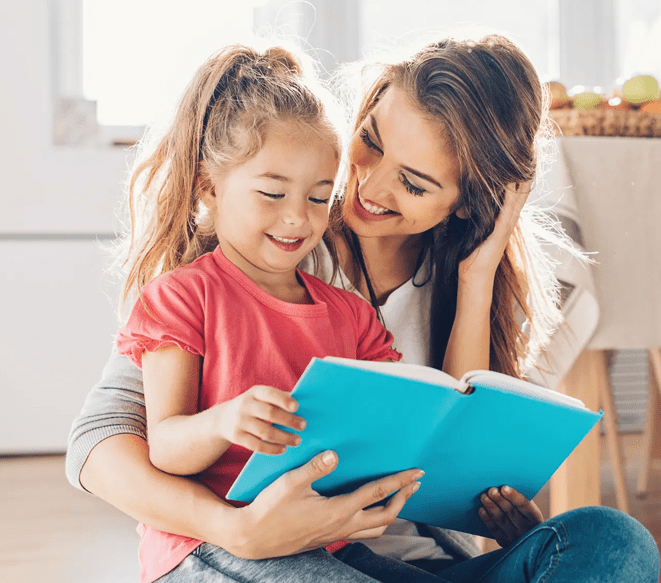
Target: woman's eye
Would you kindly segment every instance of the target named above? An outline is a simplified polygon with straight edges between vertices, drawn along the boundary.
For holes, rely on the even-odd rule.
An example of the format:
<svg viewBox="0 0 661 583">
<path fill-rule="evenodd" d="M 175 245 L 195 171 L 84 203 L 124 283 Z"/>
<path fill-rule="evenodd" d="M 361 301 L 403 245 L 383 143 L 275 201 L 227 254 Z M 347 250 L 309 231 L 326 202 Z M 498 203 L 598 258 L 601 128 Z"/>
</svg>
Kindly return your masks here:
<svg viewBox="0 0 661 583">
<path fill-rule="evenodd" d="M 313 203 L 319 205 L 327 205 L 330 199 L 328 198 L 324 199 L 316 198 L 312 198 L 312 196 L 309 200 Z"/>
<path fill-rule="evenodd" d="M 283 198 L 286 195 L 282 194 L 279 194 L 263 192 L 264 191 L 257 191 L 261 194 L 266 197 L 274 200 Z"/>
<path fill-rule="evenodd" d="M 411 194 L 415 196 L 421 196 L 427 191 L 424 189 L 416 186 L 411 183 L 404 174 L 401 174 L 401 180 L 406 190 Z"/>
<path fill-rule="evenodd" d="M 364 144 L 368 147 L 375 150 L 380 153 L 383 153 L 381 149 L 377 146 L 371 138 L 367 129 L 363 127 L 360 131 L 359 135 Z"/>
</svg>

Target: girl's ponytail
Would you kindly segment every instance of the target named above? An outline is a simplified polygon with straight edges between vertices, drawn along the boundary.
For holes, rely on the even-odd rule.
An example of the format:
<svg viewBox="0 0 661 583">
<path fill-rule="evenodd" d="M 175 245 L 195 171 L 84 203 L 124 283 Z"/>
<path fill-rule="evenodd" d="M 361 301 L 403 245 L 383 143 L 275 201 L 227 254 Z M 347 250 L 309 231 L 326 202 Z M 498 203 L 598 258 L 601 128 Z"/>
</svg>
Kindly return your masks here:
<svg viewBox="0 0 661 583">
<path fill-rule="evenodd" d="M 279 122 L 295 123 L 321 136 L 335 147 L 339 159 L 341 147 L 336 128 L 328 119 L 326 104 L 331 101 L 330 95 L 321 89 L 294 53 L 282 47 L 271 47 L 262 52 L 244 45 L 232 45 L 222 49 L 203 64 L 185 91 L 172 122 L 150 153 L 139 157 L 130 178 L 128 202 L 131 225 L 131 236 L 122 247 L 125 251 L 122 266 L 127 273 L 120 305 L 122 309 L 130 295 L 139 295 L 142 287 L 154 277 L 188 263 L 214 248 L 218 243 L 212 222 L 202 202 L 201 194 L 213 188 L 213 178 L 246 161 L 258 152 L 269 128 Z M 141 145 L 143 153 L 149 149 L 149 142 Z"/>
</svg>

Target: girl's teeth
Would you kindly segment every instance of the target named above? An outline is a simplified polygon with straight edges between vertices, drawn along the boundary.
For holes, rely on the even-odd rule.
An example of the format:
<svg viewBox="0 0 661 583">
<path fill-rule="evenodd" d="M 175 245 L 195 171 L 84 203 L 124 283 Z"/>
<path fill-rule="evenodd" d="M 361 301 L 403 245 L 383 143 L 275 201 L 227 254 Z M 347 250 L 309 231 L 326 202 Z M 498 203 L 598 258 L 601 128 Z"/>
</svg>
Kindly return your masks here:
<svg viewBox="0 0 661 583">
<path fill-rule="evenodd" d="M 359 200 L 362 206 L 372 214 L 381 215 L 387 213 L 388 209 L 380 207 L 377 207 L 368 202 L 359 195 Z"/>
<path fill-rule="evenodd" d="M 297 238 L 293 239 L 289 239 L 280 237 L 272 236 L 276 241 L 282 242 L 286 244 L 289 244 L 294 243 L 299 241 L 300 239 Z"/>
</svg>

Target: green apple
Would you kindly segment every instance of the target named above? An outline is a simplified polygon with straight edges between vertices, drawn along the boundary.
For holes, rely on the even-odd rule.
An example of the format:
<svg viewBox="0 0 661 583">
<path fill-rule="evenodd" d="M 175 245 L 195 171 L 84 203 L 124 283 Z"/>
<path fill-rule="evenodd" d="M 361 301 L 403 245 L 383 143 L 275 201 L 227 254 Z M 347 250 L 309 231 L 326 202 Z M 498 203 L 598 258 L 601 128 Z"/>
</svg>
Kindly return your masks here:
<svg viewBox="0 0 661 583">
<path fill-rule="evenodd" d="M 660 91 L 658 82 L 652 75 L 638 75 L 628 80 L 623 84 L 622 91 L 622 100 L 634 105 L 640 105 L 652 101 L 658 100 L 660 96 Z"/>
<path fill-rule="evenodd" d="M 574 109 L 592 110 L 602 106 L 603 99 L 601 95 L 597 93 L 588 91 L 584 91 L 575 95 L 571 98 Z"/>
</svg>

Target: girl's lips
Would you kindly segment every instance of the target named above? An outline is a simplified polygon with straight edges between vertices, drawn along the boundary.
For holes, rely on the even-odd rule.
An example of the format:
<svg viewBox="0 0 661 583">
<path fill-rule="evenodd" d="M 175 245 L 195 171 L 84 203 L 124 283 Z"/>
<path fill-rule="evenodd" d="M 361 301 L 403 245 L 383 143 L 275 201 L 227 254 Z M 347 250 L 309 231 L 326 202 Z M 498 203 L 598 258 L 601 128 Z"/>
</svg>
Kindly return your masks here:
<svg viewBox="0 0 661 583">
<path fill-rule="evenodd" d="M 357 189 L 354 196 L 353 208 L 358 217 L 364 220 L 373 221 L 381 221 L 386 220 L 390 218 L 398 216 L 398 213 L 393 212 L 389 213 L 381 214 L 375 214 L 370 212 L 365 208 L 364 208 L 360 202 Z"/>
<path fill-rule="evenodd" d="M 281 249 L 285 251 L 291 252 L 296 251 L 304 244 L 305 238 L 301 238 L 294 242 L 290 243 L 283 242 L 276 239 L 272 236 L 267 234 L 268 239 L 275 245 Z"/>
</svg>

